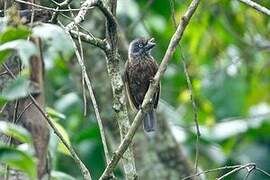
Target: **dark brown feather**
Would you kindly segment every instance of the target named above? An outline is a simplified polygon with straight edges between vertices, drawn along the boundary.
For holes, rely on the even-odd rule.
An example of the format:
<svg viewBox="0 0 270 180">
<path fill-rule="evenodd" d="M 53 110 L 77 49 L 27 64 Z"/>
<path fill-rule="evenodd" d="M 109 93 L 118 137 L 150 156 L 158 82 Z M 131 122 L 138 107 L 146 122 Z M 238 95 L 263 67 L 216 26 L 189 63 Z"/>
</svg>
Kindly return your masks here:
<svg viewBox="0 0 270 180">
<path fill-rule="evenodd" d="M 125 65 L 125 71 L 124 76 L 125 82 L 125 86 L 127 90 L 127 93 L 130 104 L 138 110 L 141 108 L 145 95 L 147 92 L 151 81 L 154 77 L 158 69 L 158 65 L 150 53 L 151 49 L 155 46 L 154 40 L 153 38 L 149 39 L 142 38 L 134 40 L 130 43 L 129 50 L 129 58 Z M 144 115 L 143 127 L 146 132 L 151 132 L 155 130 L 156 118 L 155 114 L 155 110 L 157 107 L 159 98 L 160 88 L 159 88 L 153 97 L 151 102 L 151 106 L 148 110 Z"/>
<path fill-rule="evenodd" d="M 151 81 L 156 73 L 158 69 L 158 65 L 154 59 L 152 57 L 148 56 L 144 56 L 143 59 L 130 59 L 126 62 L 125 69 L 125 78 L 129 99 L 133 105 L 134 105 L 137 110 L 139 109 L 143 101 L 145 95 L 149 87 Z M 154 108 L 156 108 L 158 103 L 159 96 L 159 92 L 160 90 L 158 89 L 154 96 L 153 101 Z"/>
</svg>

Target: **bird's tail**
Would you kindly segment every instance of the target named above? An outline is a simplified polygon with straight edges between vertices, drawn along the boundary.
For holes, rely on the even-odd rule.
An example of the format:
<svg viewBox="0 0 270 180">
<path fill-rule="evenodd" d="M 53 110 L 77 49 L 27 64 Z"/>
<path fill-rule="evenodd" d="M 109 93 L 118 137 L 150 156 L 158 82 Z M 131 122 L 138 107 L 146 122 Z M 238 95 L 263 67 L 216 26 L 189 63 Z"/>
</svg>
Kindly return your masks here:
<svg viewBox="0 0 270 180">
<path fill-rule="evenodd" d="M 144 118 L 144 122 L 143 126 L 145 131 L 148 132 L 155 131 L 156 119 L 155 113 L 153 109 L 148 112 L 146 114 Z"/>
</svg>

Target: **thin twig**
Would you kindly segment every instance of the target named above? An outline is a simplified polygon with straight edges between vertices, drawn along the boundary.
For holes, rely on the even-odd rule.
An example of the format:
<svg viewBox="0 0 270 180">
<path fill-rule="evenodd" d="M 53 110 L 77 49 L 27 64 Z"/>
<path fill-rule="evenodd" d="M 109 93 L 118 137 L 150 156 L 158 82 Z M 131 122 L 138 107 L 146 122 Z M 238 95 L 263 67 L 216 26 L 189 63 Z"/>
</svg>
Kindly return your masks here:
<svg viewBox="0 0 270 180">
<path fill-rule="evenodd" d="M 83 113 L 86 118 L 87 115 L 87 100 L 85 88 L 85 84 L 84 75 L 82 71 L 81 74 L 82 72 L 81 76 L 82 86 L 83 102 Z M 80 49 L 80 56 L 82 60 L 83 64 L 84 62 L 84 55 L 82 43 L 79 33 L 79 28 L 77 27 L 78 40 Z M 73 18 L 75 17 L 72 11 L 70 11 L 71 17 Z M 68 5 L 68 8 L 71 9 L 70 5 Z"/>
<path fill-rule="evenodd" d="M 193 90 L 191 81 L 189 77 L 189 76 L 185 62 L 184 58 L 183 60 L 182 58 L 182 61 L 181 61 L 183 65 L 184 69 L 185 76 L 187 81 L 189 92 L 190 90 L 190 99 L 192 103 L 192 107 L 194 115 L 194 120 L 196 128 L 196 147 L 195 164 L 195 169 L 197 173 L 198 166 L 199 150 L 199 139 L 201 135 L 200 132 L 198 120 L 198 115 L 197 106 L 194 99 L 193 94 Z M 183 54 L 181 52 L 182 56 L 182 57 L 183 59 Z"/>
<path fill-rule="evenodd" d="M 55 2 L 57 1 L 51 0 L 49 1 L 51 1 L 57 5 L 59 7 L 65 6 L 69 5 L 72 1 L 73 0 L 66 0 L 60 3 Z"/>
<path fill-rule="evenodd" d="M 270 177 L 270 173 L 269 173 L 264 170 L 260 168 L 256 167 L 256 171 L 257 170 L 267 176 Z"/>
<path fill-rule="evenodd" d="M 184 72 L 186 79 L 189 91 L 190 96 L 190 100 L 192 104 L 192 108 L 194 116 L 194 120 L 196 128 L 196 145 L 195 162 L 195 171 L 196 173 L 198 169 L 199 153 L 199 148 L 200 132 L 198 120 L 198 113 L 197 106 L 195 100 L 193 96 L 193 91 L 192 84 L 190 78 L 185 61 L 185 58 L 180 44 L 178 44 L 178 45 L 180 52 L 182 60 L 181 62 L 182 62 L 184 70 Z M 175 11 L 174 7 L 175 3 L 174 0 L 170 0 L 170 4 L 172 16 L 173 23 L 175 27 L 176 29 L 177 27 L 175 15 Z"/>
<path fill-rule="evenodd" d="M 246 175 L 245 174 L 244 180 L 248 180 L 248 178 L 253 170 L 256 168 L 252 167 L 250 171 L 249 169 Z"/>
<path fill-rule="evenodd" d="M 92 179 L 89 171 L 84 164 L 80 159 L 75 151 L 71 145 L 67 143 L 67 142 L 57 128 L 52 121 L 48 115 L 42 108 L 31 94 L 29 94 L 29 96 L 31 100 L 36 107 L 44 117 L 47 121 L 49 125 L 50 125 L 54 132 L 60 139 L 62 143 L 63 143 L 70 153 L 72 157 L 76 163 L 79 167 L 84 179 L 85 180 L 90 180 Z"/>
<path fill-rule="evenodd" d="M 67 32 L 68 31 L 72 30 L 75 26 L 83 21 L 86 14 L 90 7 L 97 6 L 104 15 L 108 21 L 110 21 L 111 24 L 116 26 L 117 24 L 117 22 L 115 18 L 111 12 L 106 8 L 102 0 L 86 0 L 81 6 L 77 16 L 75 17 L 73 22 L 69 23 L 66 27 Z"/>
<path fill-rule="evenodd" d="M 245 165 L 243 165 L 232 170 L 222 176 L 218 178 L 215 179 L 217 180 L 221 180 L 230 175 L 243 169 L 248 168 L 252 168 L 250 167 L 256 168 L 256 164 L 254 163 L 249 163 Z"/>
<path fill-rule="evenodd" d="M 82 72 L 81 76 L 82 86 L 83 102 L 83 114 L 86 118 L 87 114 L 87 100 L 85 88 L 85 82 L 83 72 Z M 79 33 L 79 28 L 77 27 L 78 40 L 80 49 L 80 54 L 82 61 L 83 63 L 84 61 L 84 55 L 82 43 Z M 70 14 L 73 19 L 75 17 L 73 12 L 71 11 L 70 10 Z M 68 9 L 71 9 L 70 5 L 68 3 L 67 7 L 68 5 Z M 59 6 L 58 7 L 59 9 Z"/>
<path fill-rule="evenodd" d="M 26 4 L 28 5 L 42 9 L 48 10 L 54 12 L 66 12 L 75 11 L 79 11 L 82 9 L 64 9 L 52 8 L 44 6 L 29 2 L 21 0 L 14 0 L 15 2 L 20 3 Z M 92 7 L 87 8 L 90 9 L 92 9 Z"/>
<path fill-rule="evenodd" d="M 80 35 L 81 40 L 97 47 L 102 48 L 100 49 L 105 50 L 107 45 L 106 41 L 98 38 L 93 37 L 84 33 L 80 32 L 79 33 L 74 30 L 71 30 L 70 33 L 73 38 L 77 39 L 79 34 L 79 37 Z"/>
<path fill-rule="evenodd" d="M 110 162 L 109 161 L 110 158 L 108 149 L 106 140 L 105 133 L 100 115 L 96 101 L 93 91 L 91 83 L 86 71 L 86 68 L 79 52 L 76 45 L 71 36 L 70 34 L 71 33 L 66 30 L 66 32 L 69 36 L 73 44 L 73 45 L 78 62 L 80 64 L 82 73 L 83 75 L 83 79 L 86 83 L 92 102 L 97 120 L 100 131 L 100 133 L 103 145 L 106 162 Z M 64 27 L 60 22 L 60 24 L 64 29 Z M 79 38 L 82 36 L 76 36 Z M 77 28 L 77 32 L 78 34 L 78 30 Z M 77 26 L 74 27 L 78 28 Z"/>
<path fill-rule="evenodd" d="M 144 116 L 144 112 L 146 112 L 153 95 L 155 93 L 162 75 L 163 75 L 167 67 L 168 63 L 176 48 L 183 35 L 183 33 L 186 28 L 200 1 L 201 0 L 193 0 L 185 14 L 182 18 L 182 19 L 176 31 L 172 37 L 168 47 L 159 68 L 145 96 L 144 100 L 142 104 L 142 108 L 140 109 L 135 117 L 133 122 L 128 132 L 116 151 L 109 164 L 104 171 L 101 177 L 100 176 L 100 180 L 105 179 L 106 179 L 113 170 L 119 161 L 123 154 L 129 146 L 134 136 L 136 131 L 141 123 L 142 120 Z"/>
<path fill-rule="evenodd" d="M 76 25 L 83 21 L 86 14 L 89 8 L 94 7 L 92 6 L 96 5 L 99 0 L 86 0 L 81 6 L 77 16 L 75 17 L 73 22 L 69 23 L 66 27 L 66 30 L 69 31 L 73 29 Z"/>
<path fill-rule="evenodd" d="M 223 170 L 233 169 L 241 167 L 243 165 L 234 165 L 232 166 L 227 166 L 216 168 L 203 171 L 189 176 L 183 178 L 180 180 L 185 180 L 190 179 L 197 176 L 201 176 L 200 175 L 209 173 Z"/>
<path fill-rule="evenodd" d="M 256 3 L 257 2 L 253 2 L 252 0 L 238 0 L 243 3 L 244 3 L 249 6 L 255 9 L 260 12 L 269 16 L 270 16 L 270 10 L 265 7 L 261 5 Z"/>
<path fill-rule="evenodd" d="M 89 91 L 89 96 L 90 94 L 91 99 L 94 109 L 97 120 L 99 127 L 100 132 L 103 145 L 105 156 L 105 158 L 108 165 L 110 158 L 108 149 L 106 140 L 104 128 L 102 122 L 98 108 L 98 107 L 93 90 L 90 79 L 87 74 L 85 65 L 84 64 L 83 60 L 79 54 L 78 55 L 78 50 L 77 53 L 76 53 L 78 61 L 81 66 L 82 71 L 83 75 L 83 79 L 85 80 L 87 87 Z"/>
<path fill-rule="evenodd" d="M 110 162 L 109 161 L 110 158 L 108 149 L 106 140 L 105 133 L 100 115 L 97 104 L 94 94 L 89 76 L 87 75 L 86 68 L 83 61 L 81 56 L 78 50 L 76 45 L 71 36 L 69 36 L 73 44 L 75 51 L 76 56 L 79 64 L 81 66 L 81 70 L 83 75 L 83 78 L 87 86 L 91 99 L 94 109 L 95 113 L 99 128 L 102 142 L 105 156 L 106 162 Z M 68 33 L 70 32 L 65 31 Z"/>
<path fill-rule="evenodd" d="M 257 167 L 256 164 L 252 163 L 250 163 L 243 165 L 239 165 L 227 166 L 211 169 L 200 172 L 196 174 L 191 175 L 183 178 L 180 180 L 186 180 L 197 176 L 201 176 L 200 175 L 209 173 L 223 170 L 234 169 L 229 172 L 230 174 L 227 173 L 227 174 L 223 175 L 224 177 L 222 178 L 225 178 L 225 176 L 226 175 L 226 177 L 231 174 L 237 171 L 240 171 L 241 169 L 248 168 L 248 174 L 244 177 L 246 178 L 248 177 L 250 173 L 254 170 L 257 170 L 261 172 L 265 175 L 269 177 L 270 177 L 270 174 L 267 172 Z"/>
<path fill-rule="evenodd" d="M 94 35 L 81 25 L 79 24 L 77 24 L 78 28 L 84 30 L 86 33 L 87 34 L 92 38 L 95 39 L 99 39 L 94 36 Z M 74 17 L 75 17 L 73 13 L 72 12 L 72 17 L 70 17 L 62 13 L 60 13 L 60 15 L 66 18 L 71 21 L 73 21 Z M 72 31 L 74 32 L 73 29 Z"/>
<path fill-rule="evenodd" d="M 66 0 L 62 3 L 68 3 L 68 4 L 65 4 L 69 7 L 68 8 L 70 11 L 69 11 L 73 19 L 74 17 L 74 15 L 72 10 L 71 9 L 70 4 L 68 2 L 68 0 Z M 51 19 L 51 22 L 55 22 L 57 17 L 59 13 L 58 12 L 54 12 Z M 53 2 L 57 4 L 56 10 L 59 10 L 61 6 L 61 5 L 56 2 L 51 0 Z M 61 15 L 63 15 L 62 12 Z"/>
<path fill-rule="evenodd" d="M 211 169 L 197 173 L 193 175 L 188 176 L 181 179 L 181 180 L 185 180 L 190 179 L 194 177 L 199 176 L 203 174 L 214 172 L 224 170 L 230 169 L 234 169 L 239 167 L 242 165 L 236 165 L 232 166 L 226 166 L 217 168 Z"/>
<path fill-rule="evenodd" d="M 20 113 L 15 121 L 15 123 L 19 121 L 23 114 L 26 112 L 29 107 L 32 107 L 30 106 L 34 103 L 30 102 L 29 104 L 25 106 L 22 112 Z"/>
<path fill-rule="evenodd" d="M 91 176 L 89 171 L 80 159 L 75 151 L 72 146 L 67 142 L 59 131 L 56 127 L 53 122 L 48 115 L 39 104 L 31 94 L 29 92 L 29 97 L 32 102 L 40 112 L 44 118 L 45 118 L 47 122 L 53 130 L 56 135 L 58 136 L 61 141 L 65 146 L 68 150 L 70 152 L 71 156 L 79 167 L 83 176 L 84 180 L 92 180 Z M 12 72 L 6 65 L 4 62 L 3 66 L 9 73 L 14 80 L 16 77 Z"/>
<path fill-rule="evenodd" d="M 1 73 L 0 72 L 0 76 L 2 76 L 8 74 L 8 73 L 9 72 L 5 71 Z"/>
</svg>

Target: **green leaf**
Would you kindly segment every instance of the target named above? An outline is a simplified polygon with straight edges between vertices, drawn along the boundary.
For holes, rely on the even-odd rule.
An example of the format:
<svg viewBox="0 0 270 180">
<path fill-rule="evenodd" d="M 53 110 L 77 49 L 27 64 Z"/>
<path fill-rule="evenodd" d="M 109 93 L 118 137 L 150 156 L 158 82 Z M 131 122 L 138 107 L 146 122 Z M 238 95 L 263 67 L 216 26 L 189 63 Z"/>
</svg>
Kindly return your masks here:
<svg viewBox="0 0 270 180">
<path fill-rule="evenodd" d="M 52 180 L 75 180 L 75 178 L 65 173 L 58 171 L 52 171 L 51 174 L 52 178 L 51 176 Z"/>
<path fill-rule="evenodd" d="M 60 57 L 66 60 L 70 59 L 74 52 L 73 46 L 71 41 L 64 30 L 58 26 L 50 24 L 47 24 L 43 23 L 33 28 L 33 35 L 41 38 L 45 44 L 44 55 L 45 61 L 51 61 L 56 59 Z"/>
<path fill-rule="evenodd" d="M 13 100 L 20 98 L 26 97 L 28 95 L 28 91 L 30 82 L 31 81 L 27 80 L 25 76 L 21 76 L 13 80 L 10 80 L 3 90 L 1 94 L 1 97 L 5 99 L 10 101 Z"/>
<path fill-rule="evenodd" d="M 4 30 L 0 35 L 0 44 L 6 43 L 6 42 L 15 40 L 20 39 L 26 39 L 31 33 L 31 32 L 27 27 L 23 26 L 17 28 L 13 27 L 9 27 Z"/>
<path fill-rule="evenodd" d="M 67 117 L 65 115 L 52 108 L 48 107 L 46 107 L 46 112 L 51 116 L 56 117 L 61 119 L 65 119 Z"/>
<path fill-rule="evenodd" d="M 0 96 L 0 109 L 2 109 L 2 108 L 7 102 L 7 101 L 4 97 Z"/>
<path fill-rule="evenodd" d="M 70 145 L 70 139 L 67 132 L 66 131 L 61 124 L 57 123 L 56 120 L 52 119 L 54 120 L 52 121 L 55 126 L 60 133 L 63 137 L 66 142 Z M 58 151 L 66 155 L 70 156 L 70 153 L 63 143 L 59 140 L 59 142 L 57 148 Z"/>
<path fill-rule="evenodd" d="M 37 49 L 33 43 L 29 41 L 25 40 L 15 40 L 13 41 L 12 41 L 5 43 L 0 46 L 0 63 L 2 63 L 5 59 L 7 57 L 11 54 L 12 50 L 16 50 L 17 51 L 19 56 L 21 59 L 23 64 L 27 66 L 29 65 L 29 61 L 28 61 L 30 57 L 37 53 Z"/>
<path fill-rule="evenodd" d="M 37 172 L 36 163 L 34 159 L 32 157 L 25 153 L 21 151 L 14 148 L 4 146 L 0 146 L 0 162 L 8 165 L 12 168 L 17 169 L 23 171 L 28 175 L 31 180 L 36 180 L 37 178 Z"/>
<path fill-rule="evenodd" d="M 16 139 L 21 142 L 31 144 L 32 142 L 30 133 L 24 128 L 21 126 L 16 125 L 8 122 L 2 121 L 0 121 L 0 132 L 7 135 L 7 136 L 11 136 L 12 138 Z"/>
<path fill-rule="evenodd" d="M 0 53 L 0 64 L 10 55 L 12 51 L 10 50 L 1 50 Z M 1 47 L 1 46 L 0 45 L 0 47 Z"/>
<path fill-rule="evenodd" d="M 68 135 L 66 131 L 60 124 L 56 123 L 56 126 L 57 128 L 60 132 L 68 144 L 70 144 L 70 140 Z M 70 156 L 70 152 L 69 151 L 66 147 L 62 142 L 59 142 L 57 149 L 59 152 L 64 154 Z"/>
</svg>

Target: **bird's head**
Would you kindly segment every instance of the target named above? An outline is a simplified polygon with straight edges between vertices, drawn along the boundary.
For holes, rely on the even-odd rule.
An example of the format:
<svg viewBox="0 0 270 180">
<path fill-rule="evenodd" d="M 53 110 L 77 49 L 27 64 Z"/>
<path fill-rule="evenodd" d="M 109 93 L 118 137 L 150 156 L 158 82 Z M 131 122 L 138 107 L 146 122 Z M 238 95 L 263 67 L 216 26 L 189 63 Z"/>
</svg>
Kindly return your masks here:
<svg viewBox="0 0 270 180">
<path fill-rule="evenodd" d="M 150 53 L 152 49 L 155 45 L 154 38 L 144 39 L 146 38 L 140 38 L 132 41 L 129 46 L 129 50 L 128 54 L 130 59 L 144 58 L 142 57 L 146 56 L 150 56 Z"/>
</svg>

